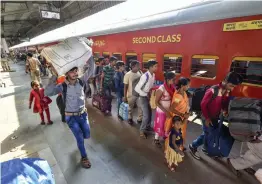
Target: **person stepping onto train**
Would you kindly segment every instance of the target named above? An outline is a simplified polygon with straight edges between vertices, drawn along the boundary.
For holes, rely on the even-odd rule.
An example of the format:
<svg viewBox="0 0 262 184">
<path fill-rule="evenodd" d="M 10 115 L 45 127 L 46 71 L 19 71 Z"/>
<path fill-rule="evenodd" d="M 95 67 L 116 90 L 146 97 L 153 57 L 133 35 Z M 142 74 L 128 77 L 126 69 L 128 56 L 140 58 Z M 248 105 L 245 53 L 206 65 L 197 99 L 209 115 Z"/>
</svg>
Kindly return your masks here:
<svg viewBox="0 0 262 184">
<path fill-rule="evenodd" d="M 87 156 L 87 155 L 84 143 L 84 139 L 90 139 L 90 128 L 88 119 L 88 115 L 86 111 L 85 104 L 84 86 L 83 84 L 88 81 L 88 78 L 93 75 L 93 71 L 89 71 L 85 72 L 84 76 L 78 79 L 78 68 L 76 67 L 71 68 L 66 74 L 66 81 L 57 85 L 56 83 L 57 79 L 57 74 L 52 76 L 46 88 L 45 93 L 48 96 L 53 96 L 58 94 L 62 94 L 65 106 L 65 119 L 70 129 L 75 137 L 77 144 L 79 150 L 81 155 L 81 164 L 83 168 L 90 168 L 91 164 Z M 88 62 L 93 64 L 93 57 L 91 57 Z M 52 70 L 55 71 L 54 67 L 51 65 Z"/>
<path fill-rule="evenodd" d="M 118 61 L 116 64 L 116 68 L 117 72 L 116 70 L 114 77 L 114 82 L 116 91 L 117 101 L 117 113 L 119 120 L 123 120 L 121 116 L 119 114 L 119 108 L 122 102 L 122 101 L 124 94 L 124 82 L 123 84 L 124 75 L 125 65 L 123 61 Z"/>
<path fill-rule="evenodd" d="M 152 114 L 151 107 L 149 102 L 150 96 L 150 90 L 153 88 L 155 80 L 155 72 L 157 71 L 158 67 L 158 62 L 154 60 L 149 60 L 147 64 L 148 66 L 148 71 L 141 76 L 139 81 L 135 88 L 135 91 L 139 94 L 140 102 L 141 107 L 143 112 L 143 119 L 140 128 L 140 137 L 146 139 L 147 137 L 147 131 L 152 131 L 151 124 L 151 120 Z"/>
<path fill-rule="evenodd" d="M 241 84 L 242 80 L 240 75 L 234 72 L 230 72 L 220 84 L 211 87 L 211 88 L 207 89 L 201 102 L 202 120 L 202 125 L 203 133 L 189 145 L 189 148 L 191 153 L 193 157 L 199 160 L 200 156 L 197 149 L 200 146 L 204 144 L 202 151 L 206 154 L 208 154 L 206 150 L 206 141 L 205 137 L 208 132 L 208 127 L 211 126 L 215 126 L 218 124 L 219 116 L 222 111 L 224 116 L 227 115 L 228 107 L 230 99 L 230 94 L 233 89 L 238 85 Z"/>
<path fill-rule="evenodd" d="M 109 109 L 103 114 L 107 115 L 111 116 L 111 105 L 112 97 L 111 92 L 113 87 L 113 83 L 115 71 L 114 68 L 116 64 L 117 58 L 113 56 L 109 58 L 109 64 L 103 67 L 103 71 L 101 77 L 101 83 L 100 92 L 104 93 L 107 98 L 110 99 Z"/>
<path fill-rule="evenodd" d="M 137 80 L 138 82 L 140 78 L 142 74 L 142 73 L 140 70 L 140 65 L 139 61 L 135 60 L 132 60 L 130 65 L 131 67 L 131 71 L 129 71 L 125 74 L 124 79 L 124 102 L 127 102 L 129 106 L 128 111 L 128 122 L 131 126 L 134 122 L 133 121 L 133 113 L 135 104 L 138 104 L 139 95 L 134 95 L 133 92 L 136 86 L 135 84 Z M 138 114 L 137 123 L 140 124 L 142 123 L 142 119 L 143 115 L 142 111 L 141 106 L 138 106 Z"/>
</svg>

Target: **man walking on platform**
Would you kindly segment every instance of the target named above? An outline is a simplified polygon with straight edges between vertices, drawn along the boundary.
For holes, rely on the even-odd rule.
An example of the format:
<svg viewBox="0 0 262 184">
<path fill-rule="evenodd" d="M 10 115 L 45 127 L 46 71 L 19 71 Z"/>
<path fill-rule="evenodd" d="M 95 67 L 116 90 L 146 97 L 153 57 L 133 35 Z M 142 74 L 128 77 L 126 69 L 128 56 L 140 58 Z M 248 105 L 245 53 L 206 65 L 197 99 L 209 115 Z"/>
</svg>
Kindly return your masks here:
<svg viewBox="0 0 262 184">
<path fill-rule="evenodd" d="M 34 58 L 32 53 L 28 53 L 27 56 L 26 67 L 26 71 L 27 73 L 30 68 L 31 80 L 33 81 L 37 81 L 40 83 L 40 87 L 42 85 L 41 83 L 40 72 L 40 68 L 41 64 L 39 60 L 36 58 Z"/>
<path fill-rule="evenodd" d="M 93 70 L 89 70 L 85 72 L 84 76 L 78 79 L 78 68 L 74 67 L 66 73 L 66 81 L 61 84 L 56 85 L 57 76 L 52 76 L 48 85 L 46 88 L 45 93 L 47 96 L 51 96 L 59 94 L 59 93 L 63 95 L 63 98 L 65 106 L 65 119 L 68 125 L 75 137 L 81 156 L 81 163 L 82 167 L 86 168 L 90 168 L 91 164 L 87 156 L 86 150 L 84 144 L 84 139 L 90 138 L 90 128 L 88 119 L 88 115 L 86 111 L 85 104 L 84 86 L 83 84 L 88 81 L 88 80 L 93 74 Z M 94 67 L 93 57 L 91 57 L 88 62 L 90 67 Z"/>
<path fill-rule="evenodd" d="M 208 127 L 214 125 L 218 123 L 219 118 L 221 111 L 225 116 L 227 113 L 228 107 L 230 99 L 230 92 L 238 85 L 242 82 L 241 78 L 238 74 L 234 72 L 230 72 L 226 77 L 223 82 L 208 89 L 205 94 L 201 102 L 202 120 L 202 125 L 203 133 L 195 140 L 189 145 L 189 149 L 193 157 L 199 160 L 200 156 L 197 150 L 198 147 L 204 144 L 204 146 L 201 150 L 206 154 L 208 154 L 206 150 L 206 148 L 205 137 L 208 132 Z"/>
</svg>

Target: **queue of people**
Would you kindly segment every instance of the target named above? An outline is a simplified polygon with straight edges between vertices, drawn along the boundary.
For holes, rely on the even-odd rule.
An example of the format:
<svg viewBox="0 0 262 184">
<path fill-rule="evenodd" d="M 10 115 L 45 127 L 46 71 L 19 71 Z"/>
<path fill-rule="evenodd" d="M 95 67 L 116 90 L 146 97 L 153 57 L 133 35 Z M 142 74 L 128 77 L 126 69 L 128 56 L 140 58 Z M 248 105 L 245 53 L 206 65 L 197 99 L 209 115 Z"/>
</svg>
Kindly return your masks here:
<svg viewBox="0 0 262 184">
<path fill-rule="evenodd" d="M 78 78 L 78 68 L 74 67 L 66 73 L 64 82 L 57 82 L 58 76 L 52 69 L 52 65 L 50 64 L 51 70 L 54 75 L 45 89 L 45 92 L 38 87 L 38 82 L 31 82 L 33 90 L 30 96 L 30 105 L 33 97 L 40 96 L 40 99 L 47 98 L 34 105 L 37 107 L 42 107 L 42 109 L 33 108 L 35 112 L 39 112 L 42 121 L 41 124 L 44 124 L 43 111 L 47 113 L 48 124 L 52 124 L 48 108 L 43 102 L 50 103 L 48 96 L 60 95 L 64 105 L 63 109 L 59 109 L 63 119 L 61 120 L 66 122 L 74 135 L 81 155 L 81 163 L 84 168 L 91 168 L 91 162 L 87 156 L 84 144 L 84 139 L 90 138 L 90 128 L 88 120 L 88 115 L 85 108 L 85 85 L 91 82 L 94 87 L 86 89 L 93 89 L 92 98 L 97 94 L 103 95 L 107 102 L 100 101 L 108 108 L 102 112 L 107 116 L 111 116 L 112 90 L 114 87 L 116 91 L 118 119 L 123 120 L 119 113 L 119 109 L 122 102 L 128 103 L 128 122 L 130 125 L 134 124 L 133 114 L 135 105 L 138 107 L 138 112 L 137 123 L 140 124 L 140 137 L 144 139 L 148 138 L 148 132 L 155 132 L 154 142 L 157 147 L 162 147 L 162 140 L 164 140 L 164 157 L 169 168 L 173 173 L 185 155 L 186 147 L 186 136 L 188 120 L 190 113 L 189 96 L 187 92 L 190 87 L 190 79 L 183 77 L 176 79 L 175 72 L 168 72 L 164 74 L 164 84 L 155 87 L 155 73 L 158 68 L 158 62 L 154 60 L 149 60 L 147 64 L 149 70 L 145 73 L 141 73 L 139 61 L 133 60 L 130 64 L 130 71 L 125 72 L 125 63 L 112 56 L 106 63 L 103 57 L 99 57 L 95 64 L 94 69 L 88 70 L 94 66 L 89 64 L 89 69 L 85 72 L 83 77 Z M 203 145 L 202 151 L 208 155 L 206 140 L 210 127 L 217 127 L 221 113 L 224 117 L 228 116 L 228 107 L 231 95 L 231 91 L 242 82 L 241 77 L 237 74 L 231 71 L 221 83 L 213 86 L 206 91 L 200 105 L 202 112 L 202 125 L 203 133 L 188 146 L 189 150 L 193 157 L 199 160 L 200 156 L 197 148 Z M 249 144 L 250 151 L 246 155 L 247 158 L 232 159 L 228 160 L 228 165 L 236 170 L 243 169 L 243 163 L 250 168 L 254 163 L 262 162 L 260 156 L 256 154 L 257 150 L 261 152 L 261 136 L 257 135 L 254 139 L 260 143 L 253 146 Z M 151 90 L 155 90 L 155 96 L 156 112 L 153 129 L 151 126 L 152 110 L 150 104 Z M 39 65 L 38 61 L 33 58 L 31 54 L 28 54 L 28 66 L 33 71 L 37 70 L 35 66 Z M 251 155 L 256 155 L 256 159 L 250 160 Z M 87 63 L 94 63 L 92 57 Z M 37 76 L 33 73 L 33 77 Z"/>
</svg>

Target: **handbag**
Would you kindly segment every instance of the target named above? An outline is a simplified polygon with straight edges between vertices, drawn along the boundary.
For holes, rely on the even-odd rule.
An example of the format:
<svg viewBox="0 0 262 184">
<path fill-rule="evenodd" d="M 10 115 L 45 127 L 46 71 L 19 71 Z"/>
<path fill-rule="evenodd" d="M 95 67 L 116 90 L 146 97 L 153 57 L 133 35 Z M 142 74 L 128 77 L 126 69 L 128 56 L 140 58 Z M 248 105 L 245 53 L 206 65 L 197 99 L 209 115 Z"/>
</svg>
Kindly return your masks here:
<svg viewBox="0 0 262 184">
<path fill-rule="evenodd" d="M 43 104 L 48 105 L 52 103 L 52 101 L 48 96 L 44 96 L 46 97 L 43 97 L 42 102 Z"/>
</svg>

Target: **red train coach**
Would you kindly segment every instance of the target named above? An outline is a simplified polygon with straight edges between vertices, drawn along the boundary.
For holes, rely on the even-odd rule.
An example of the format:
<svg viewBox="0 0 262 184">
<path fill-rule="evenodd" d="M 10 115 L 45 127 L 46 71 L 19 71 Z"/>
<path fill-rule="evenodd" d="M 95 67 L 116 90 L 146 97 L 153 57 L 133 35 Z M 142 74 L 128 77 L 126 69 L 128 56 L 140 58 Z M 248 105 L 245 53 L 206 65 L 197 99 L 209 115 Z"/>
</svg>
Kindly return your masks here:
<svg viewBox="0 0 262 184">
<path fill-rule="evenodd" d="M 223 1 L 221 2 L 213 2 L 197 6 L 156 15 L 137 20 L 129 23 L 129 25 L 112 25 L 113 27 L 107 29 L 94 32 L 85 35 L 94 41 L 93 49 L 94 55 L 115 56 L 127 63 L 132 59 L 136 59 L 141 62 L 141 67 L 145 70 L 148 59 L 156 59 L 159 63 L 159 69 L 156 75 L 157 80 L 163 81 L 163 71 L 175 71 L 178 76 L 183 76 L 191 78 L 191 85 L 194 89 L 204 84 L 209 85 L 220 83 L 229 71 L 236 71 L 244 77 L 244 83 L 234 91 L 234 96 L 240 96 L 258 98 L 262 99 L 262 2 L 249 2 Z"/>
</svg>

